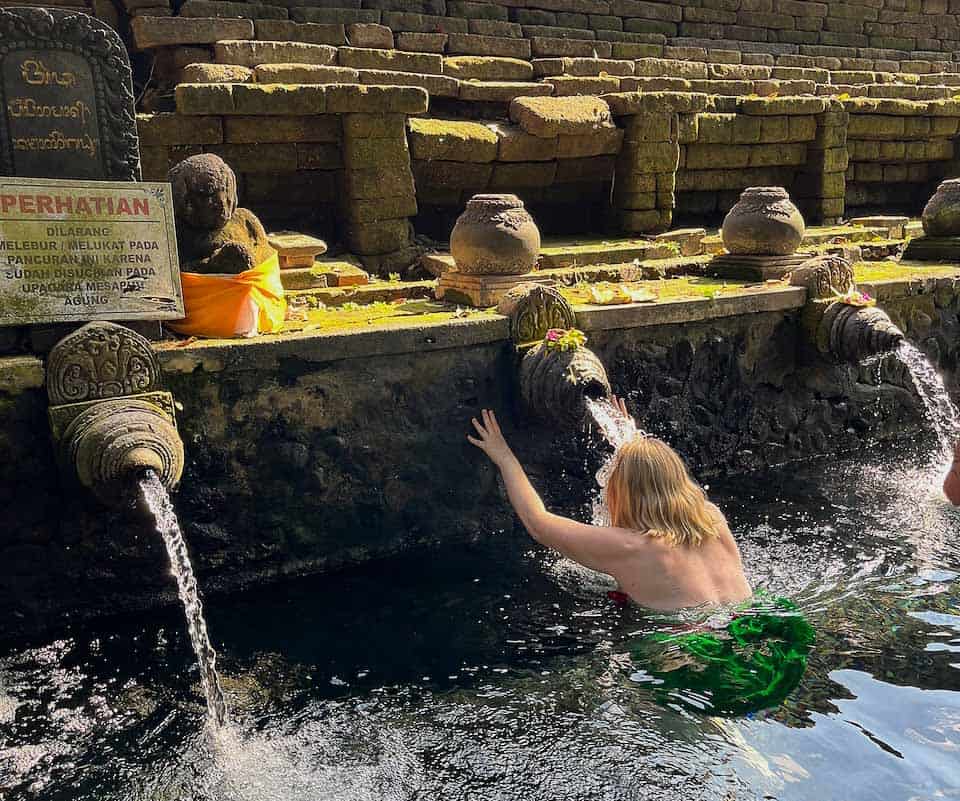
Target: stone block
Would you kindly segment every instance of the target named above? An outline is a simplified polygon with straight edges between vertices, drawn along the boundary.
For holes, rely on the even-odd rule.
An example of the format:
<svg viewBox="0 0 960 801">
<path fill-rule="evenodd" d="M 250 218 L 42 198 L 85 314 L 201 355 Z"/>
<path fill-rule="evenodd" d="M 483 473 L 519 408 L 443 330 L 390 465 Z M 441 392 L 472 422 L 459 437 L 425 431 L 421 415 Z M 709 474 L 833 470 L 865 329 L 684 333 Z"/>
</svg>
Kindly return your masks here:
<svg viewBox="0 0 960 801">
<path fill-rule="evenodd" d="M 618 154 L 622 145 L 625 131 L 615 128 L 606 128 L 589 135 L 579 136 L 559 135 L 557 155 L 559 159 L 574 158 L 582 158 L 594 156 Z"/>
<path fill-rule="evenodd" d="M 380 169 L 365 169 L 345 170 L 343 176 L 343 189 L 348 198 L 356 200 L 375 200 L 382 197 L 407 196 L 414 196 L 416 192 L 413 175 L 409 166 L 393 166 Z"/>
<path fill-rule="evenodd" d="M 551 138 L 562 134 L 573 135 L 585 135 L 613 126 L 609 106 L 601 99 L 589 97 L 568 97 L 564 98 L 537 97 L 533 98 L 518 98 L 510 104 L 510 118 L 528 133 L 547 138 Z"/>
<path fill-rule="evenodd" d="M 616 166 L 616 156 L 595 156 L 586 158 L 573 158 L 563 159 L 557 162 L 556 183 L 581 183 L 604 182 L 612 180 Z"/>
<path fill-rule="evenodd" d="M 256 38 L 261 40 L 278 41 L 294 41 L 306 43 L 339 46 L 346 44 L 345 26 L 341 24 L 304 23 L 287 20 L 255 20 L 255 26 Z"/>
<path fill-rule="evenodd" d="M 536 58 L 531 61 L 536 77 L 546 77 L 559 76 L 564 74 L 564 59 L 559 57 L 553 58 Z"/>
<path fill-rule="evenodd" d="M 418 212 L 417 198 L 411 194 L 403 196 L 383 197 L 373 200 L 353 200 L 345 205 L 344 213 L 348 221 L 356 223 L 367 223 L 384 220 L 400 219 L 415 216 Z"/>
<path fill-rule="evenodd" d="M 496 160 L 499 146 L 499 139 L 496 132 L 487 126 L 476 122 L 412 118 L 409 122 L 409 137 L 413 158 L 419 160 L 440 160 L 484 163 Z"/>
<path fill-rule="evenodd" d="M 352 23 L 347 27 L 346 34 L 350 46 L 356 48 L 391 50 L 395 47 L 394 35 L 390 28 L 376 23 Z"/>
<path fill-rule="evenodd" d="M 230 116 L 223 119 L 223 141 L 230 143 L 245 144 L 257 144 L 279 142 L 330 143 L 337 144 L 340 140 L 341 129 L 340 120 L 334 115 L 318 115 L 316 116 Z"/>
<path fill-rule="evenodd" d="M 472 2 L 465 0 L 448 0 L 446 11 L 447 15 L 454 17 L 460 17 L 470 19 L 508 20 L 508 11 L 506 7 L 491 3 L 479 2 Z"/>
<path fill-rule="evenodd" d="M 304 115 L 323 114 L 326 110 L 326 92 L 329 87 L 324 85 L 261 84 L 239 84 L 234 86 L 233 103 L 234 109 L 233 113 L 245 115 Z"/>
<path fill-rule="evenodd" d="M 341 150 L 338 144 L 297 142 L 296 146 L 297 156 L 297 167 L 301 170 L 335 170 L 343 167 L 343 159 Z M 377 141 L 375 140 L 362 140 L 366 141 Z"/>
<path fill-rule="evenodd" d="M 813 150 L 808 153 L 808 166 L 812 169 L 827 173 L 832 172 L 842 172 L 846 170 L 849 163 L 848 156 L 848 152 L 846 148 L 830 148 L 823 150 Z"/>
<path fill-rule="evenodd" d="M 494 20 L 470 19 L 468 22 L 468 32 L 472 34 L 490 36 L 500 36 L 514 38 L 522 38 L 523 34 L 521 26 L 516 23 Z"/>
<path fill-rule="evenodd" d="M 645 93 L 665 91 L 678 92 L 692 92 L 691 81 L 683 78 L 657 77 L 622 77 L 620 81 L 620 92 L 641 92 Z"/>
<path fill-rule="evenodd" d="M 618 172 L 630 174 L 635 173 L 655 173 L 674 172 L 679 165 L 680 147 L 676 142 L 635 144 L 631 147 L 624 146 L 618 158 Z"/>
<path fill-rule="evenodd" d="M 254 74 L 253 70 L 247 67 L 237 65 L 221 64 L 197 63 L 185 66 L 181 72 L 179 82 L 196 84 L 207 83 L 241 83 L 253 80 Z"/>
<path fill-rule="evenodd" d="M 634 61 L 623 59 L 589 58 L 568 58 L 561 58 L 562 74 L 571 76 L 592 77 L 603 75 L 620 77 L 633 75 L 635 67 Z"/>
<path fill-rule="evenodd" d="M 377 24 L 381 22 L 381 11 L 373 9 L 321 8 L 297 6 L 290 9 L 290 17 L 297 22 L 308 23 L 341 25 L 345 26 L 350 24 L 361 23 Z"/>
<path fill-rule="evenodd" d="M 627 210 L 648 210 L 657 208 L 657 193 L 653 191 L 647 192 L 622 192 L 615 190 L 614 197 L 614 204 L 616 208 Z"/>
<path fill-rule="evenodd" d="M 177 110 L 180 114 L 193 115 L 217 115 L 234 113 L 234 102 L 232 92 L 233 84 L 179 84 L 175 90 L 175 101 Z"/>
<path fill-rule="evenodd" d="M 738 103 L 743 113 L 753 115 L 778 115 L 795 114 L 806 115 L 822 113 L 827 107 L 827 102 L 824 98 L 800 96 L 796 97 L 744 98 Z"/>
<path fill-rule="evenodd" d="M 674 130 L 673 126 L 674 116 L 669 113 L 647 113 L 624 118 L 624 142 L 628 144 L 655 142 L 669 142 L 673 137 Z"/>
<path fill-rule="evenodd" d="M 663 216 L 661 212 L 657 210 L 640 211 L 620 210 L 617 215 L 618 222 L 622 230 L 626 233 L 653 233 L 669 229 L 671 218 L 668 216 Z"/>
<path fill-rule="evenodd" d="M 443 74 L 463 80 L 472 79 L 484 81 L 516 81 L 527 82 L 532 81 L 534 74 L 534 66 L 528 61 L 510 58 L 483 56 L 449 56 L 443 59 Z"/>
<path fill-rule="evenodd" d="M 155 114 L 138 114 L 136 119 L 138 134 L 141 146 L 166 147 L 176 145 L 194 145 L 217 144 L 223 142 L 223 129 L 220 117 L 189 116 L 173 113 L 159 113 Z"/>
<path fill-rule="evenodd" d="M 661 58 L 642 58 L 635 61 L 635 74 L 639 76 L 660 77 L 673 77 L 691 79 L 708 79 L 708 65 L 704 63 L 690 62 Z"/>
<path fill-rule="evenodd" d="M 359 138 L 347 137 L 343 144 L 343 157 L 344 163 L 348 169 L 376 169 L 394 167 L 401 167 L 409 163 L 410 157 L 406 138 L 363 139 Z"/>
<path fill-rule="evenodd" d="M 548 161 L 556 159 L 559 145 L 558 137 L 546 138 L 532 135 L 515 126 L 498 123 L 491 123 L 488 127 L 497 134 L 499 141 L 496 160 L 502 162 L 519 162 Z"/>
<path fill-rule="evenodd" d="M 707 64 L 709 78 L 717 80 L 745 80 L 750 81 L 767 79 L 771 77 L 771 68 L 765 66 L 737 64 Z"/>
<path fill-rule="evenodd" d="M 298 168 L 297 149 L 294 143 L 274 143 L 268 148 L 246 144 L 224 144 L 207 146 L 204 151 L 217 154 L 233 168 L 236 173 L 296 172 Z"/>
<path fill-rule="evenodd" d="M 329 65 L 336 64 L 337 48 L 327 45 L 320 45 L 297 42 L 287 42 L 228 40 L 221 40 L 214 43 L 214 52 L 216 61 L 221 64 L 231 64 L 254 67 L 260 64 L 292 63 L 303 64 Z"/>
<path fill-rule="evenodd" d="M 539 26 L 525 25 L 522 30 L 523 36 L 529 39 L 538 38 L 563 39 L 587 41 L 596 39 L 596 35 L 594 31 L 588 29 L 568 28 L 557 26 Z"/>
<path fill-rule="evenodd" d="M 647 43 L 625 42 L 613 42 L 611 50 L 612 57 L 616 59 L 636 59 L 656 57 L 662 56 L 663 46 L 659 44 Z"/>
<path fill-rule="evenodd" d="M 132 19 L 130 25 L 133 49 L 144 50 L 160 47 L 213 43 L 225 39 L 252 39 L 254 35 L 254 24 L 248 19 L 192 18 L 139 16 Z"/>
<path fill-rule="evenodd" d="M 678 142 L 681 144 L 687 144 L 695 142 L 699 139 L 699 115 L 695 114 L 684 114 L 678 116 Z"/>
<path fill-rule="evenodd" d="M 257 3 L 233 2 L 226 0 L 186 0 L 180 8 L 177 16 L 184 17 L 258 19 L 288 19 L 288 10 L 282 6 L 275 6 Z"/>
<path fill-rule="evenodd" d="M 364 138 L 404 138 L 407 134 L 407 115 L 397 113 L 391 114 L 378 114 L 350 113 L 342 116 L 342 127 L 344 137 Z"/>
<path fill-rule="evenodd" d="M 415 161 L 412 166 L 417 186 L 437 186 L 449 189 L 471 190 L 475 192 L 487 189 L 493 170 L 493 164 L 467 163 L 443 161 Z"/>
<path fill-rule="evenodd" d="M 253 72 L 256 83 L 269 84 L 273 83 L 292 84 L 322 84 L 345 83 L 358 83 L 360 79 L 359 72 L 350 68 L 309 64 L 261 64 L 254 68 Z"/>
<path fill-rule="evenodd" d="M 429 94 L 421 87 L 349 85 L 330 85 L 326 90 L 328 113 L 357 113 L 386 114 L 390 113 L 421 114 L 428 110 Z"/>
<path fill-rule="evenodd" d="M 604 30 L 613 31 L 622 31 L 623 27 L 623 19 L 615 15 L 593 14 L 588 16 L 588 23 L 587 27 L 599 33 Z"/>
<path fill-rule="evenodd" d="M 931 135 L 936 136 L 953 136 L 957 134 L 960 121 L 955 117 L 933 117 L 931 120 Z"/>
<path fill-rule="evenodd" d="M 737 145 L 717 145 L 695 144 L 687 146 L 685 166 L 686 170 L 733 169 L 743 168 L 749 166 L 751 148 Z M 755 146 L 758 150 L 760 146 Z"/>
<path fill-rule="evenodd" d="M 529 60 L 532 52 L 529 40 L 503 37 L 490 37 L 471 34 L 451 33 L 448 38 L 447 49 L 450 54 L 492 56 Z"/>
<path fill-rule="evenodd" d="M 610 58 L 612 54 L 612 46 L 610 42 L 595 40 L 568 39 L 544 37 L 535 37 L 529 40 L 531 49 L 533 55 L 539 57 L 573 57 L 590 58 L 595 56 L 601 58 Z"/>
<path fill-rule="evenodd" d="M 441 74 L 443 70 L 443 59 L 441 55 L 429 53 L 410 53 L 394 50 L 381 50 L 369 48 L 343 47 L 339 49 L 339 65 L 359 69 L 369 69 L 428 74 Z"/>
<path fill-rule="evenodd" d="M 515 162 L 513 163 L 498 163 L 494 165 L 493 170 L 488 188 L 492 191 L 502 192 L 519 190 L 528 188 L 545 187 L 554 184 L 557 172 L 557 162 Z"/>
<path fill-rule="evenodd" d="M 549 84 L 541 83 L 533 83 L 486 81 L 477 81 L 470 80 L 460 82 L 460 99 L 466 101 L 508 104 L 516 98 L 529 98 L 547 96 L 552 94 L 553 88 Z"/>
<path fill-rule="evenodd" d="M 409 245 L 411 238 L 411 227 L 407 218 L 391 220 L 381 220 L 369 223 L 349 222 L 345 227 L 344 233 L 349 247 L 353 252 L 359 255 L 377 255 L 389 253 L 399 250 Z"/>
<path fill-rule="evenodd" d="M 621 173 L 618 169 L 615 184 L 615 200 L 623 196 L 624 201 L 616 201 L 626 208 L 635 208 L 631 204 L 630 196 L 634 194 L 655 194 L 657 190 L 657 175 L 653 173 L 625 172 Z"/>
<path fill-rule="evenodd" d="M 750 148 L 748 166 L 752 167 L 793 166 L 806 163 L 807 151 L 805 144 L 799 143 L 778 143 L 776 144 L 764 144 Z"/>
<path fill-rule="evenodd" d="M 905 127 L 904 116 L 888 116 L 873 114 L 851 114 L 847 131 L 847 137 L 853 139 L 884 140 L 903 136 Z"/>
<path fill-rule="evenodd" d="M 403 51 L 438 53 L 443 53 L 447 46 L 448 35 L 444 33 L 402 32 L 396 34 L 397 47 Z"/>
<path fill-rule="evenodd" d="M 811 141 L 816 137 L 817 129 L 817 121 L 815 116 L 793 116 L 788 118 L 788 141 L 793 142 L 802 142 Z"/>
<path fill-rule="evenodd" d="M 469 29 L 467 20 L 457 18 L 403 11 L 383 12 L 382 23 L 396 32 L 407 32 L 459 34 L 466 34 Z"/>
<path fill-rule="evenodd" d="M 690 113 L 705 111 L 709 105 L 710 99 L 707 94 L 662 91 L 664 92 L 625 92 L 602 96 L 601 101 L 606 101 L 612 114 L 616 116 L 627 116 L 635 114 L 667 112 Z"/>
<path fill-rule="evenodd" d="M 371 85 L 398 86 L 412 86 L 424 88 L 432 97 L 446 97 L 455 98 L 460 96 L 460 83 L 457 79 L 442 75 L 399 72 L 383 70 L 362 69 L 358 71 L 360 83 Z"/>
<path fill-rule="evenodd" d="M 620 91 L 620 78 L 612 76 L 579 77 L 571 76 L 556 76 L 544 79 L 543 84 L 552 87 L 553 94 L 559 97 L 582 95 L 597 95 Z"/>
</svg>

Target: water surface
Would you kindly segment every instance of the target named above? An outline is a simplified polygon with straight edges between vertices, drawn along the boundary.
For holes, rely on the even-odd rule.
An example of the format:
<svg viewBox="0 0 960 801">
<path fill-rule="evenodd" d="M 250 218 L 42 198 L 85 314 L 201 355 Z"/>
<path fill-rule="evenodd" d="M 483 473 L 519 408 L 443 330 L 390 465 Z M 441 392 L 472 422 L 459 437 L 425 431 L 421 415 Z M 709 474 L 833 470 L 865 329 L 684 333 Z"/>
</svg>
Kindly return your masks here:
<svg viewBox="0 0 960 801">
<path fill-rule="evenodd" d="M 49 642 L 9 650 L 0 657 L 0 795 L 12 801 L 209 799 L 522 801 L 672 799 L 938 799 L 960 797 L 960 517 L 938 497 L 939 470 L 914 454 L 874 453 L 872 462 L 822 460 L 711 486 L 710 495 L 727 512 L 753 584 L 797 600 L 819 637 L 801 684 L 780 709 L 748 718 L 720 719 L 657 703 L 626 654 L 631 640 L 660 624 L 637 609 L 616 609 L 584 572 L 535 548 L 517 532 L 493 532 L 480 544 L 380 563 L 352 573 L 301 580 L 231 597 L 208 597 L 204 608 L 235 725 L 212 739 L 204 729 L 205 698 L 180 609 L 78 629 Z"/>
</svg>

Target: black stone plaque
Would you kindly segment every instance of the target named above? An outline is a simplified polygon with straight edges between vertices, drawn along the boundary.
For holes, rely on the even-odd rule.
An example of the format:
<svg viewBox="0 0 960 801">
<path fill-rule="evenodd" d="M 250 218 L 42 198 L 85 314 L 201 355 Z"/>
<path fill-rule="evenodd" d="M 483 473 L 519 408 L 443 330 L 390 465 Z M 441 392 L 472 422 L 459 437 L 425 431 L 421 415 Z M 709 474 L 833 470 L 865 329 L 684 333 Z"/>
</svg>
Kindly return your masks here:
<svg viewBox="0 0 960 801">
<path fill-rule="evenodd" d="M 100 21 L 80 12 L 38 8 L 0 8 L 0 175 L 9 176 L 106 180 L 140 180 L 140 166 L 131 71 L 126 49 L 115 31 Z"/>
</svg>

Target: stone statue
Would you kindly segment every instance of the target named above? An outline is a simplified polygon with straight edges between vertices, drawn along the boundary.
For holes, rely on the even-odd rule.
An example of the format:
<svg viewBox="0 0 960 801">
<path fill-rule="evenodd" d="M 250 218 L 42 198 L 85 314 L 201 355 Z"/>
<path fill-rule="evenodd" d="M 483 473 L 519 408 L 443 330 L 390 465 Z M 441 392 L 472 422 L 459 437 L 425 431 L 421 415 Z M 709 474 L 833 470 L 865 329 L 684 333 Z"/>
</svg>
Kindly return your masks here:
<svg viewBox="0 0 960 801">
<path fill-rule="evenodd" d="M 167 177 L 172 185 L 181 270 L 209 274 L 239 274 L 258 266 L 271 256 L 273 252 L 262 224 L 252 211 L 239 207 L 235 173 L 221 158 L 213 154 L 202 154 L 189 157 L 171 169 Z"/>
</svg>

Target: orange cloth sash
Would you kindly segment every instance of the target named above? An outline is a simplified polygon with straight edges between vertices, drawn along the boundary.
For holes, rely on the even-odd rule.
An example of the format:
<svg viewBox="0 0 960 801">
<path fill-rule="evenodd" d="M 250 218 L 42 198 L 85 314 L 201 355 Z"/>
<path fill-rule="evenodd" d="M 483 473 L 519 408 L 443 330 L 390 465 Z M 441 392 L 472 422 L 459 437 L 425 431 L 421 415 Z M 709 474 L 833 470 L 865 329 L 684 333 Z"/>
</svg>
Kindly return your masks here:
<svg viewBox="0 0 960 801">
<path fill-rule="evenodd" d="M 254 336 L 259 333 L 271 333 L 279 331 L 283 325 L 287 308 L 280 273 L 278 254 L 274 253 L 271 257 L 253 269 L 234 275 L 216 275 L 181 272 L 181 279 L 186 315 L 184 320 L 168 323 L 169 327 L 181 334 L 192 336 L 217 337 Z"/>
</svg>

